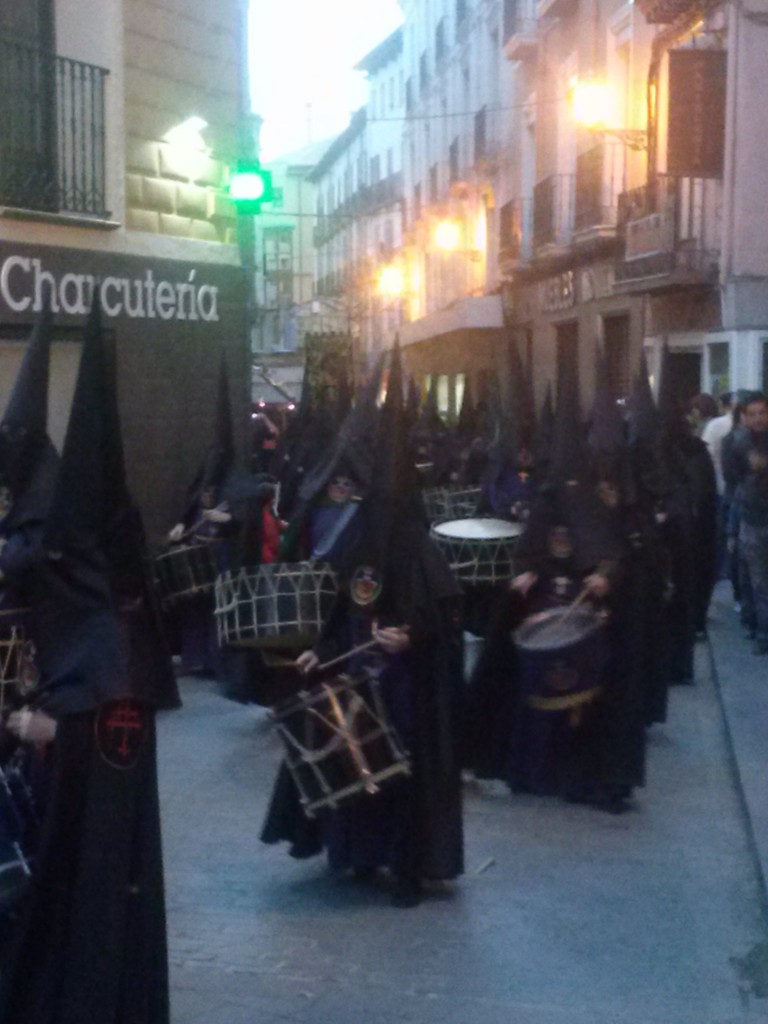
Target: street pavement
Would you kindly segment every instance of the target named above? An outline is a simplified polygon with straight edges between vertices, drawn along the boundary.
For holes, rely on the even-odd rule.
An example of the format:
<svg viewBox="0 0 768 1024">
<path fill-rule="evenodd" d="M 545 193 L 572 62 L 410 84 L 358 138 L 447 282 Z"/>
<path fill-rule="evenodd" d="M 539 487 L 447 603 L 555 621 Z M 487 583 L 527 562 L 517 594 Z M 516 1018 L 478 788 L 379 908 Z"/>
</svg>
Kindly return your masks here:
<svg viewBox="0 0 768 1024">
<path fill-rule="evenodd" d="M 627 814 L 615 816 L 549 799 L 510 794 L 501 784 L 466 784 L 466 875 L 454 884 L 437 887 L 414 910 L 392 909 L 384 883 L 372 886 L 332 877 L 321 858 L 295 862 L 282 847 L 265 847 L 258 837 L 280 751 L 265 711 L 225 700 L 212 680 L 182 679 L 183 710 L 161 716 L 159 738 L 173 1024 L 626 1024 L 747 1024 L 768 1021 L 768 983 L 765 879 L 768 862 L 768 819 L 766 723 L 768 716 L 768 659 L 752 656 L 721 586 L 711 615 L 710 642 L 697 645 L 696 685 L 673 690 L 668 721 L 650 731 L 648 782 Z"/>
</svg>

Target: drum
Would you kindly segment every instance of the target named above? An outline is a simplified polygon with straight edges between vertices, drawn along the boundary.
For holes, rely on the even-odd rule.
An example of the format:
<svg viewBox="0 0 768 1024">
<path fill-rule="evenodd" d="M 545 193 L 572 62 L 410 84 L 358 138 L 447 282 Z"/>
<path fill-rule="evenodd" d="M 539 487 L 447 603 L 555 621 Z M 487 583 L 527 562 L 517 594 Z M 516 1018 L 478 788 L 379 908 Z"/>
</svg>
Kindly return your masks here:
<svg viewBox="0 0 768 1024">
<path fill-rule="evenodd" d="M 273 708 L 272 713 L 277 729 L 285 746 L 287 765 L 297 785 L 305 812 L 312 817 L 325 808 L 335 808 L 346 802 L 375 794 L 392 781 L 410 774 L 411 768 L 408 756 L 391 724 L 381 696 L 378 680 L 365 673 L 353 676 L 341 675 Z"/>
<path fill-rule="evenodd" d="M 0 713 L 18 705 L 35 687 L 39 677 L 35 659 L 35 649 L 25 630 L 25 620 L 28 614 L 27 609 L 1 609 L 0 614 Z"/>
<path fill-rule="evenodd" d="M 510 581 L 514 575 L 513 559 L 516 542 L 523 529 L 522 524 L 488 517 L 451 520 L 433 524 L 430 531 L 433 538 L 444 554 L 458 580 L 468 585 L 495 584 Z"/>
<path fill-rule="evenodd" d="M 241 570 L 234 574 L 226 572 L 217 579 L 215 587 L 215 612 L 219 642 L 221 646 L 307 647 L 316 642 L 335 602 L 338 590 L 336 576 L 327 563 L 275 563 Z"/>
<path fill-rule="evenodd" d="M 153 563 L 155 585 L 163 607 L 167 609 L 178 603 L 213 591 L 216 578 L 219 572 L 214 544 L 198 544 L 196 545 L 178 545 L 155 557 Z"/>
<path fill-rule="evenodd" d="M 608 617 L 588 608 L 557 607 L 526 618 L 513 635 L 518 657 L 522 690 L 528 706 L 545 711 L 575 710 L 595 699 L 599 695 L 609 655 L 608 639 L 604 626 Z"/>
<path fill-rule="evenodd" d="M 439 487 L 430 487 L 422 489 L 422 499 L 427 516 L 430 523 L 441 520 L 460 519 L 474 516 L 481 496 L 481 488 L 456 484 Z"/>
</svg>

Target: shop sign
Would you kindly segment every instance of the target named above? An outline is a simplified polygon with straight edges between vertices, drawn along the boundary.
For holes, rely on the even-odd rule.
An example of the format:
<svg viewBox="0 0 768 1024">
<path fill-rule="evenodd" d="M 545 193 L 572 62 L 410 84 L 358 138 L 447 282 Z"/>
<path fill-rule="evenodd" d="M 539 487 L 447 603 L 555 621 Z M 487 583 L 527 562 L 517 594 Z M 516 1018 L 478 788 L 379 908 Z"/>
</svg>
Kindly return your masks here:
<svg viewBox="0 0 768 1024">
<path fill-rule="evenodd" d="M 674 245 L 674 225 L 672 217 L 666 213 L 654 213 L 647 216 L 628 222 L 626 230 L 626 240 L 625 259 L 630 260 L 662 252 L 670 252 Z"/>
<path fill-rule="evenodd" d="M 39 313 L 47 299 L 54 314 L 83 316 L 88 313 L 94 288 L 99 285 L 103 312 L 106 318 L 128 318 L 134 320 L 219 322 L 219 286 L 198 278 L 198 270 L 187 265 L 173 265 L 161 270 L 146 268 L 138 272 L 134 269 L 136 260 L 128 273 L 84 273 L 60 267 L 61 259 L 49 262 L 41 257 L 13 253 L 0 261 L 0 308 L 16 314 Z M 112 269 L 119 261 L 112 257 Z"/>
</svg>

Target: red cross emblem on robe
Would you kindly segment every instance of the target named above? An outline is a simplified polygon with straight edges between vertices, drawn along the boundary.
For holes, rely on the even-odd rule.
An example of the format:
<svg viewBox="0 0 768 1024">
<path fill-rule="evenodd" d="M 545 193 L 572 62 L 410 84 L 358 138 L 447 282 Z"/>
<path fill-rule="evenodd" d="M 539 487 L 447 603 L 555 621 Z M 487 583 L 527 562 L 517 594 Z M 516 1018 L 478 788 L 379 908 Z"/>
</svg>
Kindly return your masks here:
<svg viewBox="0 0 768 1024">
<path fill-rule="evenodd" d="M 113 767 L 124 769 L 134 767 L 148 735 L 149 723 L 146 708 L 138 701 L 129 699 L 104 703 L 97 712 L 95 729 L 97 747 L 102 757 Z"/>
</svg>

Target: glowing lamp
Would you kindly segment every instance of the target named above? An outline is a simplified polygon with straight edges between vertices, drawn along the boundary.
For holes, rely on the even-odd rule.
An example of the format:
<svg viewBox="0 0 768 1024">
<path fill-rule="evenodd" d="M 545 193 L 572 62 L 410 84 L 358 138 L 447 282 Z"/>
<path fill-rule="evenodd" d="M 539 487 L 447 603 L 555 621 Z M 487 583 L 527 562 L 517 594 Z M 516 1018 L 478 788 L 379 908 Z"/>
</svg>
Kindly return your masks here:
<svg viewBox="0 0 768 1024">
<path fill-rule="evenodd" d="M 459 224 L 453 220 L 443 220 L 438 223 L 435 229 L 434 236 L 435 245 L 440 249 L 449 252 L 455 251 L 459 249 L 461 242 L 461 229 Z"/>
<path fill-rule="evenodd" d="M 402 295 L 405 289 L 405 282 L 403 272 L 401 268 L 393 265 L 389 265 L 382 268 L 378 275 L 377 286 L 380 295 L 395 297 Z"/>
<path fill-rule="evenodd" d="M 571 97 L 573 113 L 576 123 L 586 128 L 594 128 L 605 124 L 610 121 L 612 102 L 611 91 L 605 83 L 594 80 L 577 81 L 573 84 Z"/>
</svg>

